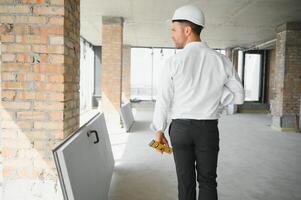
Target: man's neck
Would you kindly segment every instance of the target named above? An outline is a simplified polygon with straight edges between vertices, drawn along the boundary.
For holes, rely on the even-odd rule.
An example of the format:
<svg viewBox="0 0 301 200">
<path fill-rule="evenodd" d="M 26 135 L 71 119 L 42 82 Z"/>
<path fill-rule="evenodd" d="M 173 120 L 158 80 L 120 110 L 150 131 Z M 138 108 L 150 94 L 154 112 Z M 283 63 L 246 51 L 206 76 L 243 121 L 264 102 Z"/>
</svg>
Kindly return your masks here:
<svg viewBox="0 0 301 200">
<path fill-rule="evenodd" d="M 193 37 L 189 37 L 186 42 L 185 45 L 185 46 L 190 43 L 193 42 L 201 42 L 202 41 L 200 37 L 201 36 L 191 36 Z"/>
</svg>

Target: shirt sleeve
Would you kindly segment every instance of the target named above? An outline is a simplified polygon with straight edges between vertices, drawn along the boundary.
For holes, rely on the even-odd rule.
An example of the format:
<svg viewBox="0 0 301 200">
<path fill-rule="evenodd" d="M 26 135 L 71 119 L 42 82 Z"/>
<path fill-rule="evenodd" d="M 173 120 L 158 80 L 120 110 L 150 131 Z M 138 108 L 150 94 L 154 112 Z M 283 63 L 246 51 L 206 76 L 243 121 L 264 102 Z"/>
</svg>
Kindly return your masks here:
<svg viewBox="0 0 301 200">
<path fill-rule="evenodd" d="M 160 130 L 164 132 L 166 128 L 167 124 L 167 120 L 169 109 L 170 108 L 174 93 L 173 84 L 173 78 L 171 75 L 171 59 L 168 59 L 165 64 L 162 70 L 161 71 L 160 79 L 158 81 L 158 89 L 157 98 L 154 111 L 153 120 L 150 126 L 150 129 L 155 132 Z"/>
<path fill-rule="evenodd" d="M 221 104 L 225 106 L 231 104 L 243 104 L 245 96 L 244 89 L 242 85 L 241 81 L 230 60 L 226 57 L 225 57 L 224 61 L 224 65 L 227 78 L 226 79 L 224 86 L 221 100 Z"/>
</svg>

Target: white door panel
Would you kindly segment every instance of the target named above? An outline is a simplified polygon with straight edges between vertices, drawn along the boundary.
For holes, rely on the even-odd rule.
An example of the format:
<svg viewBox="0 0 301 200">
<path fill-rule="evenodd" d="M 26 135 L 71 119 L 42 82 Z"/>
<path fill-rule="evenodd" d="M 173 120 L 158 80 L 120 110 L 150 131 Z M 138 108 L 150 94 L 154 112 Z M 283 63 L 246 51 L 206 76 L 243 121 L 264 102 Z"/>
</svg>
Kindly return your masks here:
<svg viewBox="0 0 301 200">
<path fill-rule="evenodd" d="M 53 151 L 64 195 L 65 200 L 107 200 L 114 164 L 113 156 L 103 114 L 98 114 L 68 138 Z"/>
</svg>

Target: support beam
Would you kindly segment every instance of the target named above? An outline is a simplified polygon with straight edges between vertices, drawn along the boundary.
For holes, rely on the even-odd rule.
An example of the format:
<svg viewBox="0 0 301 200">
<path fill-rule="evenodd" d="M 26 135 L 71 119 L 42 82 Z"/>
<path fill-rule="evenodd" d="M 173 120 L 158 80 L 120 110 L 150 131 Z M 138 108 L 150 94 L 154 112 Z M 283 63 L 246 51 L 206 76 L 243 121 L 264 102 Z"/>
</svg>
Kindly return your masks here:
<svg viewBox="0 0 301 200">
<path fill-rule="evenodd" d="M 276 96 L 272 106 L 272 127 L 278 130 L 285 131 L 297 131 L 299 125 L 298 118 L 299 120 L 300 107 L 301 81 L 300 77 L 301 73 L 301 22 L 289 22 L 279 26 L 277 29 L 276 54 L 275 88 L 275 92 Z"/>
<path fill-rule="evenodd" d="M 128 45 L 124 45 L 123 50 L 123 58 L 122 75 L 122 102 L 125 103 L 129 102 L 130 101 L 131 89 L 131 47 Z"/>
<path fill-rule="evenodd" d="M 232 62 L 235 69 L 237 72 L 238 66 L 238 52 L 236 49 L 235 51 L 231 48 L 226 48 L 225 51 L 226 55 L 231 61 Z M 231 104 L 233 105 L 228 105 L 227 108 L 227 113 L 229 114 L 233 114 L 237 113 L 237 105 Z"/>
<path fill-rule="evenodd" d="M 122 96 L 122 63 L 123 41 L 123 18 L 119 17 L 112 17 L 104 16 L 102 19 L 102 76 L 101 80 L 102 94 L 102 108 L 105 114 L 106 119 L 109 124 L 120 125 L 120 111 Z"/>
</svg>

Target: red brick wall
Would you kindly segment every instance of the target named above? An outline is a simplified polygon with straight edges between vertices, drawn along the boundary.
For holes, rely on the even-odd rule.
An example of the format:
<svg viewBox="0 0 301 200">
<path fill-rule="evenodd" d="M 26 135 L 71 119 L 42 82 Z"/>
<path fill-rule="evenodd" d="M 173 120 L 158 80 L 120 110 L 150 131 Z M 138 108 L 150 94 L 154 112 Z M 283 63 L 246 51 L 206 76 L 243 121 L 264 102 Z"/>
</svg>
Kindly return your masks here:
<svg viewBox="0 0 301 200">
<path fill-rule="evenodd" d="M 104 110 L 109 110 L 107 109 L 118 111 L 120 110 L 121 103 L 122 83 L 122 59 L 123 37 L 123 22 L 122 18 L 116 17 L 103 17 L 102 36 L 102 77 L 101 81 L 102 91 L 102 97 Z"/>
<path fill-rule="evenodd" d="M 280 115 L 294 113 L 298 113 L 300 109 L 300 97 L 301 91 L 300 86 L 301 84 L 300 79 L 301 67 L 300 69 L 301 59 L 301 34 L 300 30 L 298 31 L 288 30 L 284 30 L 277 33 L 276 54 L 276 72 L 275 76 L 276 82 L 276 88 L 275 92 L 277 97 L 275 98 L 276 102 L 275 114 Z"/>
<path fill-rule="evenodd" d="M 52 148 L 79 126 L 79 43 L 80 39 L 79 26 L 79 0 L 5 0 L 0 2 L 0 30 L 2 46 L 1 51 L 2 58 L 1 71 L 2 82 L 1 87 L 2 94 L 1 99 L 1 120 L 3 163 L 3 170 L 4 182 L 18 179 L 39 180 L 43 181 L 50 180 L 58 180 L 51 152 Z"/>
<path fill-rule="evenodd" d="M 296 129 L 298 117 L 300 112 L 300 108 L 301 80 L 300 81 L 301 69 L 300 67 L 301 63 L 301 22 L 290 22 L 282 25 L 277 28 L 276 55 L 275 85 L 275 97 L 273 103 L 272 109 L 272 113 L 275 124 L 281 127 L 287 128 Z"/>
</svg>

